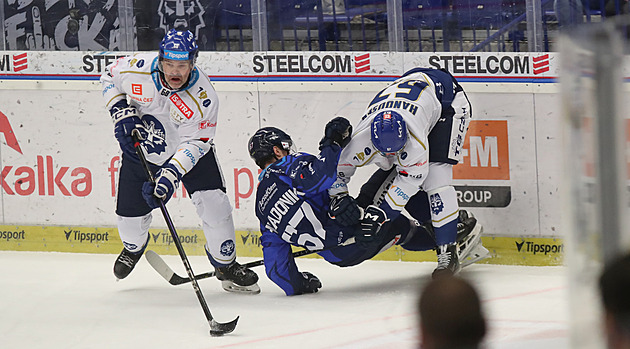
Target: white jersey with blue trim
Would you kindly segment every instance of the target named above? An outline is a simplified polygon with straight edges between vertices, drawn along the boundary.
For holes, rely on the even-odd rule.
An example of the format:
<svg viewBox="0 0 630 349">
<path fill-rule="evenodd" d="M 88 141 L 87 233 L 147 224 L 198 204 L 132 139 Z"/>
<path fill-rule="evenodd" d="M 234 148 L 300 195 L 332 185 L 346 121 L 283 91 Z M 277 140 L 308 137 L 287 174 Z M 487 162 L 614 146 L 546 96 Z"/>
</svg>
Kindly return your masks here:
<svg viewBox="0 0 630 349">
<path fill-rule="evenodd" d="M 374 164 L 387 171 L 395 165 L 399 173 L 385 196 L 385 201 L 391 209 L 398 211 L 402 210 L 411 196 L 419 191 L 428 173 L 429 167 L 429 150 L 428 135 L 440 118 L 442 111 L 442 105 L 436 96 L 436 85 L 430 77 L 423 73 L 415 73 L 403 77 L 395 81 L 376 95 L 367 108 L 361 121 L 356 127 L 350 143 L 343 149 L 339 160 L 337 180 L 328 192 L 333 196 L 348 192 L 347 184 L 358 167 Z M 371 124 L 375 116 L 382 110 L 392 110 L 402 115 L 408 129 L 408 140 L 402 150 L 395 156 L 383 156 L 373 145 L 371 139 Z"/>
<path fill-rule="evenodd" d="M 127 99 L 130 106 L 136 106 L 146 132 L 146 139 L 142 143 L 146 150 L 147 160 L 154 164 L 161 165 L 178 151 L 177 150 L 187 142 L 202 140 L 211 143 L 215 137 L 218 113 L 218 97 L 207 75 L 198 66 L 193 68 L 188 84 L 181 90 L 172 90 L 163 85 L 158 68 L 158 53 L 143 53 L 121 58 L 107 67 L 101 78 L 104 99 L 108 110 L 115 104 L 123 99 Z"/>
</svg>

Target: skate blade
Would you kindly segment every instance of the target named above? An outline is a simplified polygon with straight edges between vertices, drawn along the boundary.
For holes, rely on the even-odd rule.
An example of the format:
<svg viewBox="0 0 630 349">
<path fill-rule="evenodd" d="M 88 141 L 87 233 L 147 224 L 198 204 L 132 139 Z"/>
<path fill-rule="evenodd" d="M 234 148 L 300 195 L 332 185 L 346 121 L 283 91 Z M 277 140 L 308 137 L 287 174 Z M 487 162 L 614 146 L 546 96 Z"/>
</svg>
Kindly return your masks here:
<svg viewBox="0 0 630 349">
<path fill-rule="evenodd" d="M 462 269 L 463 268 L 467 266 L 482 260 L 490 257 L 490 255 L 489 250 L 480 244 L 465 258 L 465 259 L 460 261 L 460 265 Z"/>
<path fill-rule="evenodd" d="M 243 286 L 236 284 L 231 281 L 227 280 L 222 280 L 222 285 L 223 289 L 229 292 L 244 294 L 259 294 L 260 292 L 260 288 L 256 282 L 255 284 L 248 286 Z"/>
<path fill-rule="evenodd" d="M 483 232 L 483 228 L 480 224 L 476 224 L 472 231 L 466 238 L 462 240 L 457 242 L 458 256 L 460 260 L 465 260 L 467 256 L 473 252 L 477 247 L 481 245 L 481 235 Z"/>
</svg>

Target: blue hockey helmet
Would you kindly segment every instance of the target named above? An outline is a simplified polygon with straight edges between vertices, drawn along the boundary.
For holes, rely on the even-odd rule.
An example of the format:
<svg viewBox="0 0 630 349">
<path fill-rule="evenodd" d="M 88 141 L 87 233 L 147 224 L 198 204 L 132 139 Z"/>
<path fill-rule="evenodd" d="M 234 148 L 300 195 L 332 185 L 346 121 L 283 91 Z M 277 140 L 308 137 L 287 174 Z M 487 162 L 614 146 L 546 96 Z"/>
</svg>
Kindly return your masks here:
<svg viewBox="0 0 630 349">
<path fill-rule="evenodd" d="M 371 140 L 376 149 L 382 153 L 389 155 L 392 155 L 399 152 L 404 146 L 407 140 L 407 131 L 406 124 L 402 116 L 398 112 L 387 110 L 379 113 L 373 119 L 371 126 Z"/>
<path fill-rule="evenodd" d="M 274 127 L 265 127 L 258 130 L 250 139 L 248 143 L 248 148 L 250 156 L 260 168 L 264 168 L 269 161 L 275 158 L 273 147 L 275 146 L 290 153 L 295 151 L 291 137 L 283 131 Z"/>
<path fill-rule="evenodd" d="M 165 59 L 181 61 L 190 61 L 194 64 L 195 61 L 198 54 L 198 46 L 195 41 L 194 35 L 189 31 L 179 31 L 172 28 L 164 37 L 159 46 L 159 54 L 160 60 Z"/>
</svg>

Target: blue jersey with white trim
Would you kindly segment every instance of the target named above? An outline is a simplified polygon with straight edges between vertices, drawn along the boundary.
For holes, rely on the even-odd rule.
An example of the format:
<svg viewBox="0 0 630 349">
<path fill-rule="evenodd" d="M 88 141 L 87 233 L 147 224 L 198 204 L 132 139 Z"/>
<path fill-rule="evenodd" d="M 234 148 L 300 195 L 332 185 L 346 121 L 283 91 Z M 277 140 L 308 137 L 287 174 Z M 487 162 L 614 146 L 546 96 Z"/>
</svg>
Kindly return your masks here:
<svg viewBox="0 0 630 349">
<path fill-rule="evenodd" d="M 256 195 L 256 214 L 259 220 L 262 234 L 261 240 L 265 263 L 266 272 L 269 278 L 284 290 L 287 295 L 301 294 L 303 278 L 296 265 L 292 254 L 291 245 L 303 247 L 310 250 L 323 249 L 338 245 L 351 237 L 353 228 L 342 227 L 328 216 L 329 196 L 328 189 L 336 179 L 336 170 L 341 148 L 335 145 L 323 148 L 318 156 L 305 153 L 291 154 L 267 167 L 261 175 Z"/>
</svg>

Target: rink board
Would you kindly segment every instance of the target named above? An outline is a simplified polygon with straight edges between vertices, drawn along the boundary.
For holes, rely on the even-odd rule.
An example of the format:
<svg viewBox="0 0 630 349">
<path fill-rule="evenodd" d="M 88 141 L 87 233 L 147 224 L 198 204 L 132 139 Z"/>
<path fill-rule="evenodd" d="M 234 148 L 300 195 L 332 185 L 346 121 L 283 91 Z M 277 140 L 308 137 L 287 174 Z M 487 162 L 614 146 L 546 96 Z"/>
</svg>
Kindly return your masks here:
<svg viewBox="0 0 630 349">
<path fill-rule="evenodd" d="M 121 250 L 122 244 L 116 228 L 66 227 L 49 226 L 0 226 L 0 250 L 23 251 L 37 251 L 118 254 Z M 483 245 L 491 252 L 491 257 L 482 263 L 516 265 L 545 266 L 563 265 L 564 242 L 560 239 L 534 238 L 482 237 Z M 259 239 L 260 231 L 236 231 L 236 239 L 237 257 L 263 257 Z M 375 260 L 402 261 L 436 261 L 435 251 L 412 252 L 404 250 L 398 246 L 394 247 L 376 256 Z M 176 229 L 187 255 L 204 255 L 205 236 L 201 230 L 187 229 Z M 148 248 L 160 254 L 177 254 L 177 250 L 168 229 L 150 229 L 150 238 Z"/>
<path fill-rule="evenodd" d="M 249 137 L 261 126 L 279 126 L 291 134 L 299 150 L 315 153 L 326 122 L 336 115 L 345 115 L 355 125 L 376 93 L 408 69 L 420 66 L 447 69 L 461 82 L 473 106 L 473 119 L 463 145 L 463 160 L 452 170 L 460 207 L 473 213 L 484 227 L 484 242 L 499 262 L 511 264 L 556 265 L 561 263 L 561 240 L 568 235 L 562 228 L 562 203 L 559 192 L 562 181 L 562 123 L 557 92 L 558 56 L 553 53 L 504 53 L 482 52 L 463 53 L 321 52 L 201 52 L 198 63 L 209 76 L 217 91 L 220 105 L 215 142 L 239 239 L 258 234 L 258 222 L 254 213 L 258 169 L 249 157 L 246 147 Z M 116 183 L 119 170 L 119 151 L 110 118 L 104 108 L 99 77 L 107 65 L 125 52 L 26 52 L 26 64 L 15 66 L 16 59 L 22 52 L 0 52 L 0 90 L 3 100 L 0 110 L 0 161 L 2 173 L 0 185 L 0 223 L 9 231 L 39 234 L 34 240 L 0 239 L 0 249 L 67 251 L 85 251 L 82 245 L 89 244 L 88 252 L 119 253 L 121 246 L 115 228 L 115 201 Z M 169 212 L 180 234 L 196 242 L 186 250 L 193 254 L 203 254 L 200 221 L 184 189 L 180 188 L 169 202 Z M 166 253 L 175 251 L 161 215 L 156 211 L 151 226 L 155 246 Z M 414 254 L 393 249 L 382 256 L 398 260 L 433 259 L 432 253 Z M 376 168 L 360 168 L 350 184 L 352 195 Z M 247 241 L 237 241 L 239 254 L 255 256 L 260 254 L 259 246 L 250 248 Z M 356 69 L 364 66 L 366 54 L 370 61 L 367 69 Z"/>
</svg>

